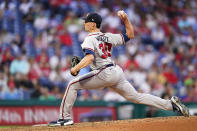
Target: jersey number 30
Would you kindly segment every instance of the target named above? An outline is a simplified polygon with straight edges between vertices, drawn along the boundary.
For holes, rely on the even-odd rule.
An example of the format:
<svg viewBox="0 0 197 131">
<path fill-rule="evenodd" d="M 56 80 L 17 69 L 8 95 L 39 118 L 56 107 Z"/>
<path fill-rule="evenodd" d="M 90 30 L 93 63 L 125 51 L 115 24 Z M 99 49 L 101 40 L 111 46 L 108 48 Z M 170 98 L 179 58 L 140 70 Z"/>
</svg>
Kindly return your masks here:
<svg viewBox="0 0 197 131">
<path fill-rule="evenodd" d="M 108 58 L 106 57 L 111 57 L 111 54 L 112 44 L 108 43 L 104 42 L 106 43 L 100 43 L 99 45 L 99 49 L 103 50 L 102 51 L 102 56 L 100 56 L 104 59 Z"/>
</svg>

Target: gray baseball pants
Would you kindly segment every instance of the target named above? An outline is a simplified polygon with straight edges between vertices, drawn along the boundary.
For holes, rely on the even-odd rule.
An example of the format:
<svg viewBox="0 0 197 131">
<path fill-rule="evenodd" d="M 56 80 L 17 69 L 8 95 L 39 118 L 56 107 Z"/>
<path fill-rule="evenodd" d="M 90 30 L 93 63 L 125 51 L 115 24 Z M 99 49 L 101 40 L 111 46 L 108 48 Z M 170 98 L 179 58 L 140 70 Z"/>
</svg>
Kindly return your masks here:
<svg viewBox="0 0 197 131">
<path fill-rule="evenodd" d="M 70 82 L 67 87 L 63 98 L 61 103 L 60 110 L 60 119 L 72 119 L 71 114 L 72 108 L 77 97 L 77 91 L 81 89 L 94 89 L 106 87 L 109 87 L 124 97 L 128 100 L 134 103 L 147 105 L 166 110 L 172 110 L 172 105 L 170 100 L 161 99 L 160 97 L 155 96 L 148 94 L 142 93 L 138 93 L 132 85 L 127 81 L 121 68 L 117 65 L 116 66 L 106 67 L 103 68 L 99 70 L 95 70 L 88 73 L 84 75 L 80 76 L 77 77 Z"/>
</svg>

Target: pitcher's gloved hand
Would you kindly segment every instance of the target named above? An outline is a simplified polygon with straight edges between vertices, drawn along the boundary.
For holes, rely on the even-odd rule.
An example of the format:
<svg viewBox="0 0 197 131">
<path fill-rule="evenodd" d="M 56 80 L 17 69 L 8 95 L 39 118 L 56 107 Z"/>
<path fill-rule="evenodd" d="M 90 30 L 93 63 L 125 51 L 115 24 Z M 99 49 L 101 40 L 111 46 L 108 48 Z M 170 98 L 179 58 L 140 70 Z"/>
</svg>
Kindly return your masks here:
<svg viewBox="0 0 197 131">
<path fill-rule="evenodd" d="M 71 75 L 76 76 L 78 75 L 79 71 L 77 72 L 73 72 L 73 69 L 79 62 L 80 64 L 81 58 L 80 56 L 73 56 L 72 60 L 71 61 L 71 69 L 70 73 L 71 71 Z"/>
</svg>

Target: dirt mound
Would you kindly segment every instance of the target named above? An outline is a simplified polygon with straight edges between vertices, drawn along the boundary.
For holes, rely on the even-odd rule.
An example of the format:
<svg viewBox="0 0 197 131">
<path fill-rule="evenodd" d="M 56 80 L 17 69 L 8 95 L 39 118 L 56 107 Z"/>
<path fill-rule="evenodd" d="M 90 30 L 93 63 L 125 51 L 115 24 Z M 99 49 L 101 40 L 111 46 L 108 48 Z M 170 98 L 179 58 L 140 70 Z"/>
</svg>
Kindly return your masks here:
<svg viewBox="0 0 197 131">
<path fill-rule="evenodd" d="M 172 117 L 152 118 L 141 119 L 123 120 L 112 121 L 102 122 L 94 122 L 80 123 L 69 126 L 59 127 L 49 127 L 45 126 L 33 127 L 29 127 L 10 129 L 2 129 L 8 131 L 8 130 L 21 131 L 38 131 L 36 130 L 43 131 L 64 131 L 62 130 L 71 131 L 121 131 L 119 130 L 124 131 L 197 131 L 197 117 L 193 116 L 188 118 L 184 117 Z"/>
</svg>

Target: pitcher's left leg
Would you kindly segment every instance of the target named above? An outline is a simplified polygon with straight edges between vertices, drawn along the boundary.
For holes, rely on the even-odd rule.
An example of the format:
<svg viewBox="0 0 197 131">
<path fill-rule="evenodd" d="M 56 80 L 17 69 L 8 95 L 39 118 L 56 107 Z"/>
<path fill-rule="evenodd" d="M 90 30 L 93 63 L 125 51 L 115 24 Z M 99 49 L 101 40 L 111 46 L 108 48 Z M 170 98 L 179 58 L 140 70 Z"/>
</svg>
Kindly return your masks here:
<svg viewBox="0 0 197 131">
<path fill-rule="evenodd" d="M 60 109 L 60 118 L 65 119 L 71 119 L 71 110 L 75 101 L 77 97 L 77 91 L 81 89 L 95 89 L 100 88 L 104 86 L 105 86 L 105 81 L 102 80 L 98 78 L 97 74 L 99 74 L 96 72 L 91 72 L 82 76 L 80 76 L 73 80 L 69 83 L 65 92 L 65 94 L 62 100 L 61 106 Z"/>
<path fill-rule="evenodd" d="M 71 114 L 72 108 L 77 97 L 77 91 L 80 89 L 95 89 L 101 87 L 102 87 L 103 84 L 105 84 L 102 80 L 98 79 L 97 74 L 99 73 L 95 71 L 93 71 L 89 73 L 82 76 L 79 76 L 74 79 L 69 83 L 67 87 L 63 98 L 61 103 L 60 110 L 60 114 L 59 119 L 58 121 L 54 121 L 49 123 L 50 126 L 60 126 L 73 124 L 73 119 L 72 121 Z"/>
<path fill-rule="evenodd" d="M 57 121 L 51 122 L 50 125 L 53 126 L 68 125 L 73 124 L 73 119 L 72 121 L 71 114 L 72 108 L 77 97 L 77 91 L 80 89 L 95 89 L 105 87 L 103 86 L 107 85 L 106 81 L 105 81 L 101 79 L 97 76 L 101 71 L 93 71 L 89 73 L 82 76 L 80 76 L 71 81 L 68 85 L 61 103 L 60 110 L 60 114 L 59 118 L 61 118 Z"/>
</svg>

